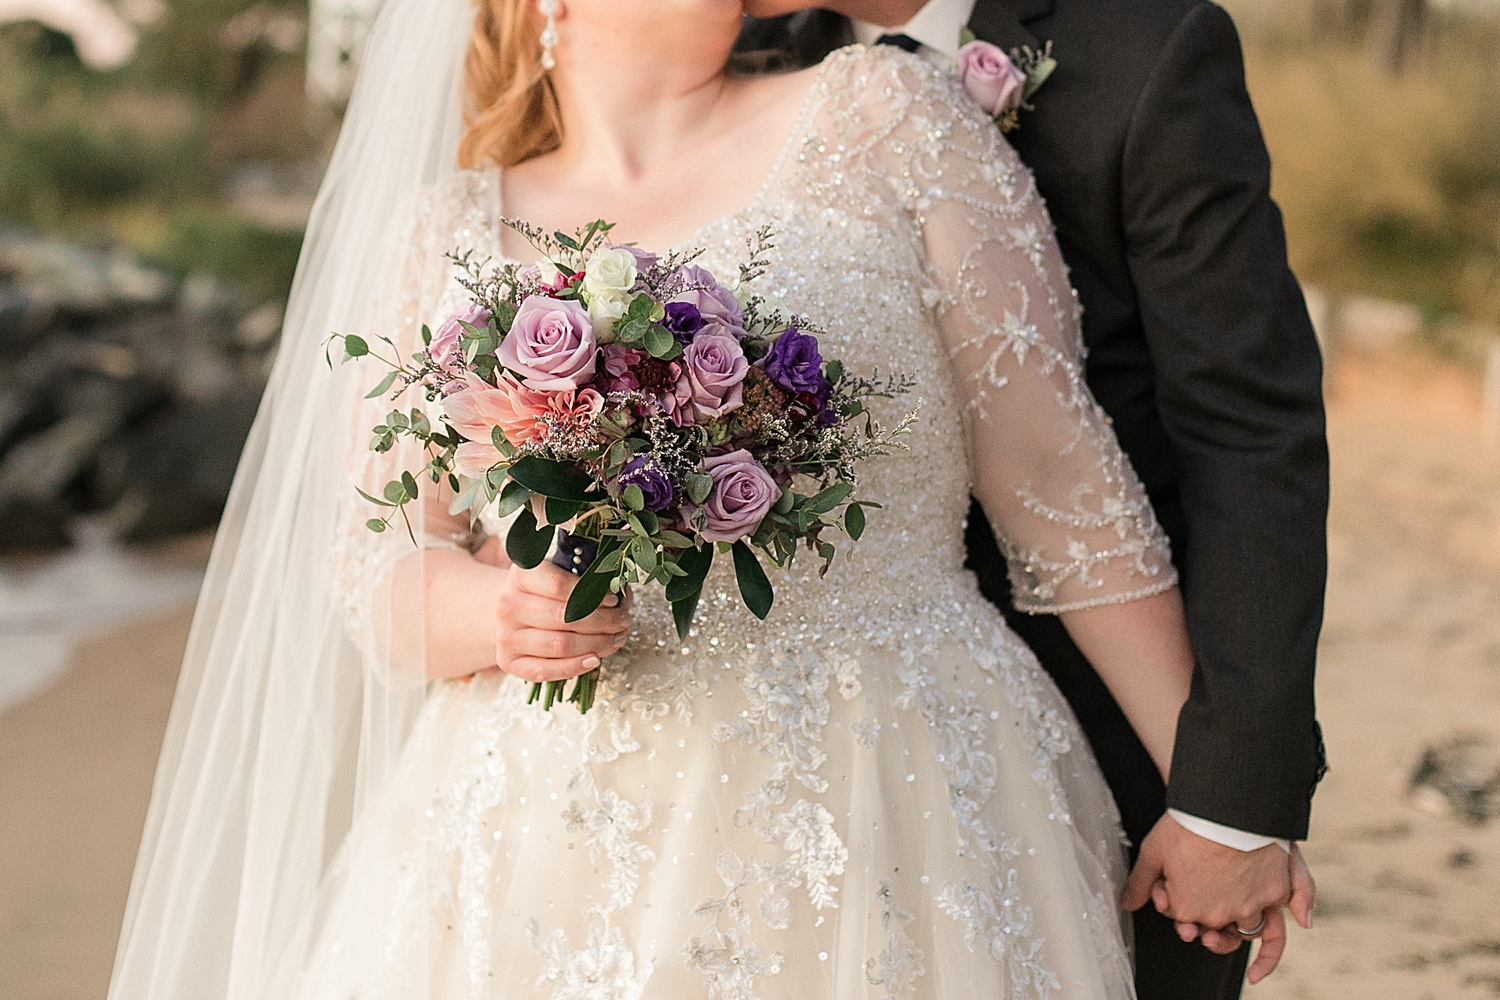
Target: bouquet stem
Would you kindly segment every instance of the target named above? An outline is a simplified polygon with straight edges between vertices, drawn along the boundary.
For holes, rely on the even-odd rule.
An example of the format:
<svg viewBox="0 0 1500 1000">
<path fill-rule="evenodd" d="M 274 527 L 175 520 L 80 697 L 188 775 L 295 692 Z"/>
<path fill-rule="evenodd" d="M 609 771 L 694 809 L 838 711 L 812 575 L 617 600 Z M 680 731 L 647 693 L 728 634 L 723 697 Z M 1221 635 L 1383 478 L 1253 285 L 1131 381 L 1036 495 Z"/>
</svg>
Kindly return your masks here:
<svg viewBox="0 0 1500 1000">
<path fill-rule="evenodd" d="M 532 684 L 527 704 L 535 703 L 541 697 L 544 710 L 550 710 L 554 704 L 564 701 L 577 704 L 581 713 L 587 713 L 594 703 L 600 672 L 598 667 L 575 678 L 572 693 L 564 697 L 567 680 L 560 680 Z M 585 537 L 574 535 L 559 527 L 557 531 L 557 548 L 551 560 L 554 564 L 579 576 L 587 572 L 597 556 L 600 542 Z"/>
</svg>

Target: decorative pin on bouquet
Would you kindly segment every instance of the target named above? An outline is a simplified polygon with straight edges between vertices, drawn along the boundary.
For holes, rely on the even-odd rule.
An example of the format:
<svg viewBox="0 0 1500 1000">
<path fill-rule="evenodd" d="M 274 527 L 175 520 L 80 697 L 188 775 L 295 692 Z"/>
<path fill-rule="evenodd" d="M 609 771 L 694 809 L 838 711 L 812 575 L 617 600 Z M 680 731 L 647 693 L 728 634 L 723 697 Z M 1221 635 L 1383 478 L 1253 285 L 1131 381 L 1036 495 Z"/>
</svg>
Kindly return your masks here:
<svg viewBox="0 0 1500 1000">
<path fill-rule="evenodd" d="M 800 317 L 787 317 L 747 290 L 768 264 L 769 228 L 753 236 L 734 293 L 695 262 L 703 251 L 662 256 L 607 242 L 612 224 L 596 221 L 570 236 L 507 220 L 544 256 L 539 265 L 505 264 L 493 269 L 467 255 L 450 255 L 471 302 L 433 332 L 426 326 L 410 364 L 379 356 L 362 337 L 340 334 L 344 360 L 373 356 L 391 368 L 367 398 L 396 397 L 417 386 L 440 417 L 430 418 L 422 407 L 394 411 L 375 429 L 370 448 L 385 453 L 403 436 L 421 442 L 428 462 L 386 484 L 382 497 L 360 494 L 386 512 L 366 523 L 380 533 L 418 497 L 420 477 L 452 487 L 451 513 L 516 515 L 505 542 L 512 563 L 530 569 L 546 558 L 557 528 L 562 548 L 586 563 L 566 605 L 565 620 L 578 621 L 630 584 L 663 583 L 679 635 L 686 636 L 716 552 L 731 554 L 743 603 L 759 618 L 767 617 L 775 596 L 755 550 L 780 567 L 791 563 L 800 541 L 823 560 L 820 577 L 835 557 L 830 528 L 859 539 L 873 501 L 855 498 L 857 461 L 891 452 L 916 418 L 915 410 L 888 430 L 868 413 L 866 399 L 906 394 L 913 384 L 906 375 L 858 377 L 820 353 L 819 330 Z M 568 699 L 585 712 L 593 705 L 598 669 L 578 677 Z M 533 685 L 531 700 L 563 701 L 565 681 Z"/>
</svg>

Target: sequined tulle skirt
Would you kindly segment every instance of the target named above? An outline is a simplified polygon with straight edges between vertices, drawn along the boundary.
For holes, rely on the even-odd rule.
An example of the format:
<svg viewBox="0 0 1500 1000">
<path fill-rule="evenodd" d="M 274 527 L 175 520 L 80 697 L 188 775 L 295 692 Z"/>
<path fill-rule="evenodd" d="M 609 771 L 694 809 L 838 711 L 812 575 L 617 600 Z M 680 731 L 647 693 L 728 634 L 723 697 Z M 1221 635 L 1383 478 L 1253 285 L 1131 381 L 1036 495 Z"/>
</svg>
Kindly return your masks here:
<svg viewBox="0 0 1500 1000">
<path fill-rule="evenodd" d="M 1125 866 L 1117 814 L 1096 764 L 1069 710 L 1032 656 L 965 579 L 937 602 L 883 614 L 879 628 L 844 634 L 756 623 L 725 627 L 738 611 L 721 597 L 686 643 L 671 638 L 663 611 L 645 608 L 633 643 L 608 663 L 600 701 L 590 714 L 526 705 L 526 684 L 499 674 L 436 685 L 391 788 L 359 819 L 339 855 L 300 995 L 310 1000 L 369 998 L 724 998 L 1120 998 L 1134 996 L 1116 897 Z"/>
</svg>

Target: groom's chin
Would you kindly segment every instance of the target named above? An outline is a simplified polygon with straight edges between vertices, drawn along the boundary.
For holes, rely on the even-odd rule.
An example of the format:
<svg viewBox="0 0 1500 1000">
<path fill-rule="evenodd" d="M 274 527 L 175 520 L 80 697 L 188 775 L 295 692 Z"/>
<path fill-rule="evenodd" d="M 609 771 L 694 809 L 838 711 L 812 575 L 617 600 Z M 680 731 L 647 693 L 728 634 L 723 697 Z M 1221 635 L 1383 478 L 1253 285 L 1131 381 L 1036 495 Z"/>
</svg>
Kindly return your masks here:
<svg viewBox="0 0 1500 1000">
<path fill-rule="evenodd" d="M 767 18 L 776 17 L 825 5 L 812 0 L 744 0 L 743 8 L 746 15 L 758 18 Z"/>
</svg>

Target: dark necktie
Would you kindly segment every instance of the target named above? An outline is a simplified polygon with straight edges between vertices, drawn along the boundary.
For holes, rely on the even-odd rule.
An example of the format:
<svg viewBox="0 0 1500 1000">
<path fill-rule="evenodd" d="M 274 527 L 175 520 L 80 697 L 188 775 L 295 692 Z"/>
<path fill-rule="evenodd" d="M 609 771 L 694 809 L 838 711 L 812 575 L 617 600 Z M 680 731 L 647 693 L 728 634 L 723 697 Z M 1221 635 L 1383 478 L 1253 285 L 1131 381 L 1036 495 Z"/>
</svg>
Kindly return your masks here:
<svg viewBox="0 0 1500 1000">
<path fill-rule="evenodd" d="M 898 33 L 887 33 L 879 36 L 876 40 L 876 45 L 891 45 L 899 48 L 909 53 L 917 53 L 923 44 L 906 34 Z"/>
</svg>

